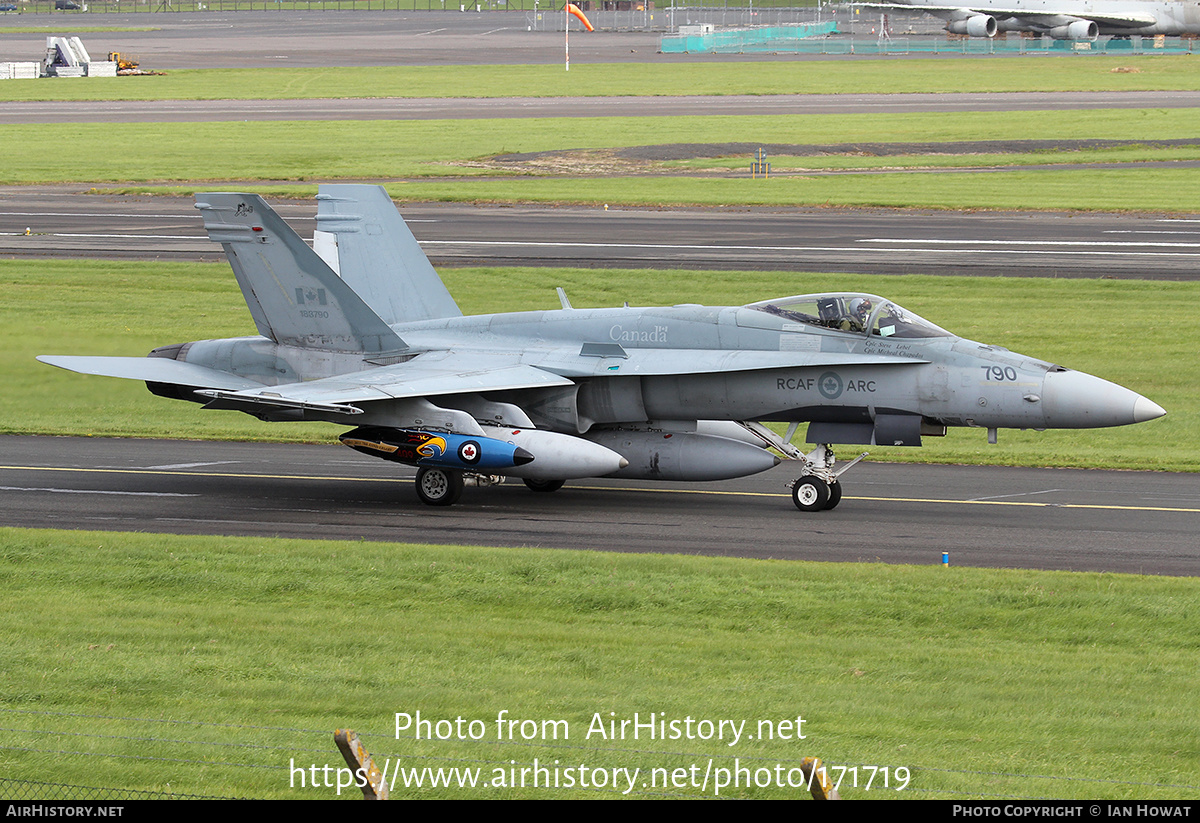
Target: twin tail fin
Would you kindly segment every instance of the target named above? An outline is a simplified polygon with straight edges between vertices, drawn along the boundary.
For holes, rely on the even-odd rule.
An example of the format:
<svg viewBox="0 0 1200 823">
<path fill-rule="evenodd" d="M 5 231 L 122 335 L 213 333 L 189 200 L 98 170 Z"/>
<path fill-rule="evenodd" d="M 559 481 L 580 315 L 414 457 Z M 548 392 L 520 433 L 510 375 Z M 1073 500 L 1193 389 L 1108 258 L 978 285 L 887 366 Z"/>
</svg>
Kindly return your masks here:
<svg viewBox="0 0 1200 823">
<path fill-rule="evenodd" d="M 196 208 L 200 210 L 209 238 L 223 246 L 259 333 L 277 343 L 311 349 L 367 354 L 375 356 L 399 353 L 408 347 L 389 325 L 257 195 L 238 193 L 202 193 L 196 195 Z"/>
</svg>

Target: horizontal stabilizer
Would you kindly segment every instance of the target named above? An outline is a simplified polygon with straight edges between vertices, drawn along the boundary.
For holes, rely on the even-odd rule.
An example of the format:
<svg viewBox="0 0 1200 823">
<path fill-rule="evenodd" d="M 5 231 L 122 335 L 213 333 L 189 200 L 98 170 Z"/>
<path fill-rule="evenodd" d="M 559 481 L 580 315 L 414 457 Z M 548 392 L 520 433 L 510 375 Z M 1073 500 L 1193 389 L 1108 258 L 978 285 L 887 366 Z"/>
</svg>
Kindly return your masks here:
<svg viewBox="0 0 1200 823">
<path fill-rule="evenodd" d="M 259 333 L 275 342 L 309 349 L 374 354 L 398 352 L 407 347 L 394 331 L 257 195 L 236 193 L 202 193 L 196 195 L 196 207 L 200 211 L 211 240 L 223 246 Z"/>
<path fill-rule="evenodd" d="M 383 187 L 375 185 L 345 184 L 322 184 L 318 192 L 317 232 L 314 241 L 322 256 L 350 287 L 388 324 L 461 316 L 461 312 Z"/>
<path fill-rule="evenodd" d="M 232 374 L 185 362 L 159 357 L 67 356 L 40 355 L 36 359 L 41 362 L 78 373 L 138 380 L 150 382 L 229 391 L 251 390 L 264 388 L 264 384 Z"/>
</svg>

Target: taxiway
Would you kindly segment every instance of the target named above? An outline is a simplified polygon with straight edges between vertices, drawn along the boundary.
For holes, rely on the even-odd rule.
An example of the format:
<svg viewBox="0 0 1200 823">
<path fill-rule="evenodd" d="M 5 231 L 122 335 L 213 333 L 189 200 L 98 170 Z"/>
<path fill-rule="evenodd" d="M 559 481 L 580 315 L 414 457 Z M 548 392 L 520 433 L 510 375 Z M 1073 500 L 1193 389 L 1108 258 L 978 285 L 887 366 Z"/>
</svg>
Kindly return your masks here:
<svg viewBox="0 0 1200 823">
<path fill-rule="evenodd" d="M 479 207 L 463 204 L 414 204 L 400 209 L 434 265 L 523 265 L 952 274 L 999 276 L 1097 277 L 1188 280 L 1200 273 L 1200 219 L 1189 216 L 1044 213 L 975 213 L 856 209 L 603 209 L 591 207 Z M 50 188 L 0 187 L 0 255 L 18 257 L 122 258 L 224 261 L 220 248 L 208 240 L 191 198 L 88 195 L 64 187 Z M 302 236 L 312 238 L 316 206 L 312 200 L 272 203 Z"/>
<path fill-rule="evenodd" d="M 434 510 L 416 501 L 409 469 L 362 456 L 338 445 L 322 446 L 0 436 L 0 526 L 358 540 L 673 553 L 798 560 L 938 564 L 948 551 L 951 565 L 1078 570 L 1192 576 L 1200 574 L 1200 475 L 1155 473 L 865 463 L 845 475 L 846 497 L 834 511 L 803 515 L 794 508 L 784 483 L 790 478 L 786 465 L 757 476 L 719 483 L 697 484 L 594 480 L 574 481 L 552 495 L 530 493 L 520 482 L 467 491 L 458 506 Z"/>
</svg>

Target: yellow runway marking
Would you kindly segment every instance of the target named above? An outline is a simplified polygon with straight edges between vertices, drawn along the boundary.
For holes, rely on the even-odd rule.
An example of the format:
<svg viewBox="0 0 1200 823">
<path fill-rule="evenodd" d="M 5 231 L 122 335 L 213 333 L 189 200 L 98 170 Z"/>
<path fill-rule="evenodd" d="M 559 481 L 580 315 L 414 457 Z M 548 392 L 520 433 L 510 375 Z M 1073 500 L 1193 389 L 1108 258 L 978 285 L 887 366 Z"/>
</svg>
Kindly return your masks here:
<svg viewBox="0 0 1200 823">
<path fill-rule="evenodd" d="M 1142 511 L 1156 511 L 1200 514 L 1200 508 L 1180 508 L 1149 506 L 1130 506 L 1102 504 L 1056 503 L 943 499 L 933 498 L 899 498 L 854 496 L 844 495 L 843 500 L 882 502 L 896 502 L 1028 507 L 1043 508 L 1088 509 Z M 604 486 L 576 486 L 573 488 L 585 488 L 599 490 L 685 494 L 725 495 L 752 497 L 790 497 L 790 494 L 759 492 L 679 489 L 658 489 L 632 488 Z"/>
<path fill-rule="evenodd" d="M 0 470 L 46 472 L 64 472 L 114 474 L 287 480 L 386 483 L 411 483 L 413 478 L 360 477 L 184 471 L 137 469 L 14 466 L 0 465 Z M 854 496 L 847 495 L 842 499 L 860 501 L 1019 507 L 1187 513 L 1200 514 L 1200 508 L 1071 503 L 941 499 L 937 498 L 901 498 Z M 785 493 L 715 490 L 576 485 L 571 488 L 605 491 L 616 491 L 646 493 L 776 498 L 791 497 Z"/>
<path fill-rule="evenodd" d="M 291 475 L 221 472 L 212 472 L 136 469 L 53 467 L 21 466 L 0 466 L 0 470 L 93 473 L 142 475 L 185 476 L 224 478 L 275 479 L 284 480 L 327 480 L 353 482 L 376 482 L 393 483 L 410 481 L 414 478 L 380 478 L 313 475 Z"/>
</svg>

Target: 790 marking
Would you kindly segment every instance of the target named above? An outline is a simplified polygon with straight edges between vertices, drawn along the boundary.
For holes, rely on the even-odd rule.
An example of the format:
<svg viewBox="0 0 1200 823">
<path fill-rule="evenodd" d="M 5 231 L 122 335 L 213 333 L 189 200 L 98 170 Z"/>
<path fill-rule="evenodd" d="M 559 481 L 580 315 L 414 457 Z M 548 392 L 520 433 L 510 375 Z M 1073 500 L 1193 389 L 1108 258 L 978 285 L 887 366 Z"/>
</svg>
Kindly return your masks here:
<svg viewBox="0 0 1200 823">
<path fill-rule="evenodd" d="M 1017 373 L 1015 369 L 1011 367 L 989 366 L 983 366 L 979 367 L 984 371 L 984 379 L 991 381 L 1016 381 L 1017 377 Z"/>
</svg>

